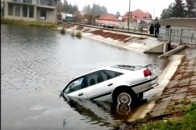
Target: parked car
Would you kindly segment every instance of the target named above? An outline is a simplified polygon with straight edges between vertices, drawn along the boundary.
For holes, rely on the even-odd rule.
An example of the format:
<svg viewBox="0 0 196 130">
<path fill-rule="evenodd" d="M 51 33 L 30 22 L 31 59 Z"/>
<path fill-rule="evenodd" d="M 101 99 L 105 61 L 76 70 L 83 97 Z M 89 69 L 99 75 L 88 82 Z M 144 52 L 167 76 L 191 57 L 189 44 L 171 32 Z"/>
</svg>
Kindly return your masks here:
<svg viewBox="0 0 196 130">
<path fill-rule="evenodd" d="M 143 98 L 143 93 L 151 89 L 158 84 L 157 81 L 158 81 L 158 77 L 154 70 L 153 66 L 151 65 L 142 66 L 122 65 L 114 65 L 116 66 L 111 66 L 96 70 L 83 75 L 76 78 L 70 81 L 66 87 L 62 90 L 61 95 L 62 96 L 67 100 L 77 98 L 84 99 L 88 99 L 98 101 L 106 101 L 121 104 L 119 103 L 128 104 L 132 104 Z"/>
</svg>

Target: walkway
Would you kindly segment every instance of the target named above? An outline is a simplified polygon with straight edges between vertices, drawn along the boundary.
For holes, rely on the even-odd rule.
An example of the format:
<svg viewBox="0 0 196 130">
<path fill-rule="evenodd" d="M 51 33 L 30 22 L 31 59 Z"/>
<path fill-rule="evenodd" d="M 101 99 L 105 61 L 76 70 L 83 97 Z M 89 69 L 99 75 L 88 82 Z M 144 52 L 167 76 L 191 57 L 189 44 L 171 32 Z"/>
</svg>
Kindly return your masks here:
<svg viewBox="0 0 196 130">
<path fill-rule="evenodd" d="M 164 90 L 162 94 L 158 99 L 156 102 L 156 104 L 150 113 L 150 116 L 154 117 L 163 115 L 178 111 L 179 109 L 183 107 L 184 104 L 191 102 L 196 102 L 196 49 L 194 48 L 188 48 L 178 54 L 183 54 L 187 56 L 183 57 L 181 62 L 177 70 L 174 74 L 170 80 L 169 84 L 167 86 Z"/>
</svg>

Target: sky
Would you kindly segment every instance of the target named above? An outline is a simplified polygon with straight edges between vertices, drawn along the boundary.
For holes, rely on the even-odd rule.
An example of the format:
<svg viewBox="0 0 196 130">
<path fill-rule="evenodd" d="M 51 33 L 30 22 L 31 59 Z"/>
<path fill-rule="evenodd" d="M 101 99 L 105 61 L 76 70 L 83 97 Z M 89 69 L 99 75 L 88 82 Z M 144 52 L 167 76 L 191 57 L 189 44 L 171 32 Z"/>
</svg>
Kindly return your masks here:
<svg viewBox="0 0 196 130">
<path fill-rule="evenodd" d="M 129 0 L 66 0 L 73 5 L 77 5 L 79 9 L 79 11 L 82 11 L 83 7 L 88 4 L 92 6 L 94 1 L 95 4 L 104 5 L 107 9 L 108 13 L 116 14 L 117 11 L 119 11 L 121 15 L 124 15 L 129 9 Z M 170 4 L 174 2 L 174 0 L 131 0 L 131 5 L 130 10 L 133 11 L 133 10 L 140 9 L 145 12 L 146 11 L 147 11 L 152 14 L 153 19 L 155 16 L 160 17 L 161 13 L 163 9 L 168 7 L 169 5 Z M 61 0 L 62 2 L 65 0 Z"/>
</svg>

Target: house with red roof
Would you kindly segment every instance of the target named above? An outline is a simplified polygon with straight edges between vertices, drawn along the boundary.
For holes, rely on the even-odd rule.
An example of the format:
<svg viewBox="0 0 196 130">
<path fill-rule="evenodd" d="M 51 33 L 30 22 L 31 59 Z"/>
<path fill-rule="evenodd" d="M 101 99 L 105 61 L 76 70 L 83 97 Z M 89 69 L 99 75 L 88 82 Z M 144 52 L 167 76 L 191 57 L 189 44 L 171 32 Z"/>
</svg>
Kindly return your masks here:
<svg viewBox="0 0 196 130">
<path fill-rule="evenodd" d="M 130 21 L 146 20 L 152 19 L 152 15 L 151 14 L 147 12 L 143 12 L 142 10 L 138 9 L 134 11 L 130 11 L 129 13 L 129 11 L 125 13 L 125 15 L 123 17 L 123 21 L 128 21 L 128 16 L 130 16 Z"/>
<path fill-rule="evenodd" d="M 111 25 L 119 26 L 118 18 L 114 15 L 112 14 L 108 14 L 100 16 L 98 19 L 97 18 L 95 22 L 98 24 Z"/>
</svg>

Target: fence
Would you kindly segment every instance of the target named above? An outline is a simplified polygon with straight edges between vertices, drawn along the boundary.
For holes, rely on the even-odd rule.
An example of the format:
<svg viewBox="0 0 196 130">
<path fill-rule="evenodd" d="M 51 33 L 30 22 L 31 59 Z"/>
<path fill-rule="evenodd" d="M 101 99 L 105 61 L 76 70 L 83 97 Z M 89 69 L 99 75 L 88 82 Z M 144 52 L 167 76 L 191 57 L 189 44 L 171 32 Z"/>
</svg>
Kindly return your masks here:
<svg viewBox="0 0 196 130">
<path fill-rule="evenodd" d="M 161 29 L 160 32 L 159 36 L 165 41 L 172 42 L 180 43 L 180 44 L 184 43 L 195 44 L 196 46 L 196 29 Z"/>
</svg>

